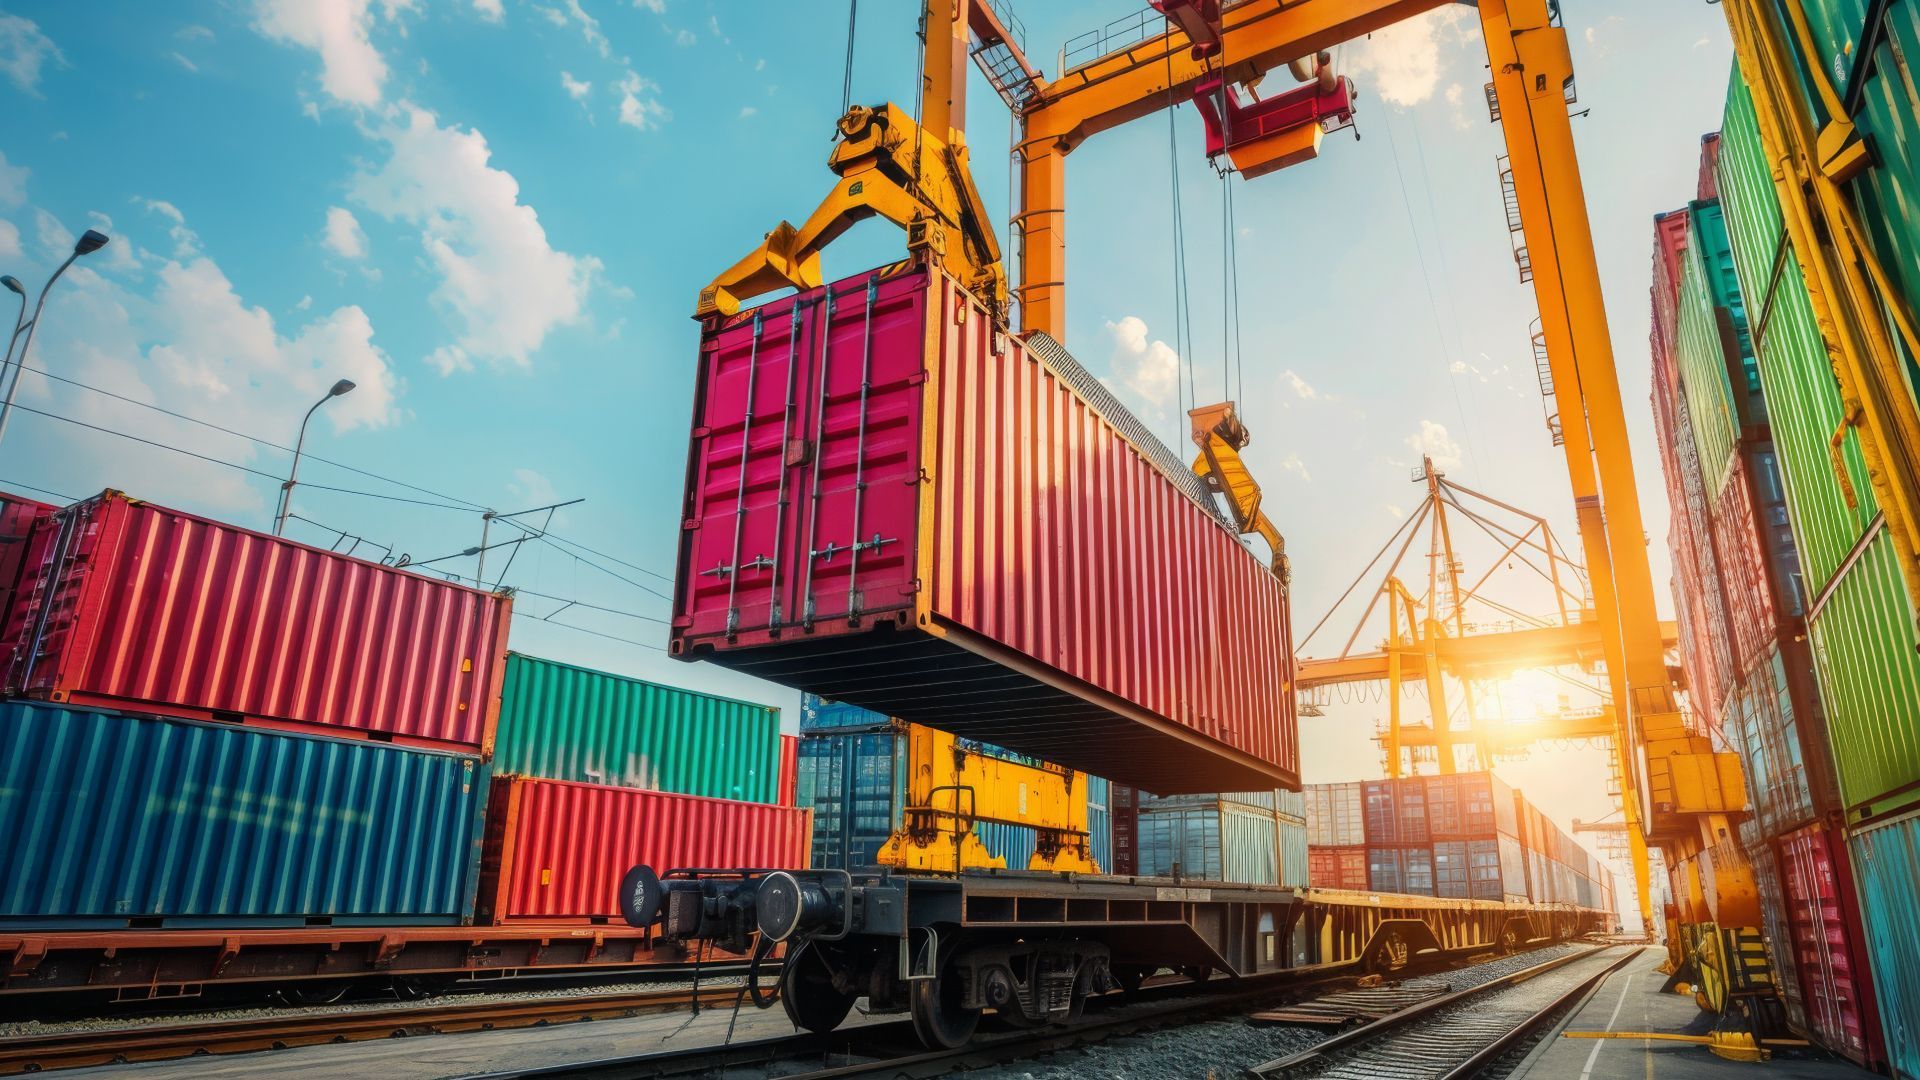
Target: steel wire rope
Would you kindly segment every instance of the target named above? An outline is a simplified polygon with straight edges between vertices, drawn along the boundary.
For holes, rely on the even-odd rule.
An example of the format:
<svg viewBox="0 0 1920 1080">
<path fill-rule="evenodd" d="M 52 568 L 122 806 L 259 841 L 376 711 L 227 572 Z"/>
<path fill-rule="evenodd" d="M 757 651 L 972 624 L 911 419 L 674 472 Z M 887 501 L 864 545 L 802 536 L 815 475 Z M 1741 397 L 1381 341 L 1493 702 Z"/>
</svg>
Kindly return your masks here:
<svg viewBox="0 0 1920 1080">
<path fill-rule="evenodd" d="M 842 117 L 851 109 L 851 91 L 854 69 L 855 43 L 857 20 L 857 0 L 849 0 L 849 13 L 843 77 Z"/>
<path fill-rule="evenodd" d="M 1164 56 L 1167 81 L 1170 184 L 1174 246 L 1174 302 L 1176 366 L 1175 378 L 1176 398 L 1182 414 L 1197 404 L 1192 353 L 1192 335 L 1184 238 L 1184 224 L 1178 162 L 1179 158 L 1176 117 L 1177 101 L 1174 92 L 1172 50 L 1168 49 Z M 1184 401 L 1180 397 L 1182 374 L 1187 385 Z M 1168 20 L 1166 33 L 1171 33 L 1172 25 Z"/>
<path fill-rule="evenodd" d="M 1388 141 L 1404 209 L 1417 258 L 1436 336 L 1439 340 L 1443 359 L 1447 366 L 1447 378 L 1462 425 L 1462 437 L 1466 444 L 1468 454 L 1477 475 L 1479 469 L 1472 431 L 1472 423 L 1467 416 L 1452 369 L 1454 358 L 1439 312 L 1431 274 L 1412 207 L 1390 117 L 1383 113 L 1383 122 L 1388 134 Z"/>
</svg>

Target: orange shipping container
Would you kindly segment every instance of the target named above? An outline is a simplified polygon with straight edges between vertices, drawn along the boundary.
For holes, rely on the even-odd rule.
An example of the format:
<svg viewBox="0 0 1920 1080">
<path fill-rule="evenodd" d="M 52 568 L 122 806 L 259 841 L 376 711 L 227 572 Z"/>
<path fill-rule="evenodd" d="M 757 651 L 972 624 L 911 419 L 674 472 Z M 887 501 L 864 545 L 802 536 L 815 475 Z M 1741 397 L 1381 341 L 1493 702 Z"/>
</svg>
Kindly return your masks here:
<svg viewBox="0 0 1920 1080">
<path fill-rule="evenodd" d="M 612 922 L 620 919 L 617 900 L 621 878 L 633 865 L 645 864 L 662 873 L 685 868 L 807 868 L 812 812 L 807 809 L 591 784 L 509 776 L 494 778 L 489 803 L 479 905 L 482 922 L 522 920 Z"/>
</svg>

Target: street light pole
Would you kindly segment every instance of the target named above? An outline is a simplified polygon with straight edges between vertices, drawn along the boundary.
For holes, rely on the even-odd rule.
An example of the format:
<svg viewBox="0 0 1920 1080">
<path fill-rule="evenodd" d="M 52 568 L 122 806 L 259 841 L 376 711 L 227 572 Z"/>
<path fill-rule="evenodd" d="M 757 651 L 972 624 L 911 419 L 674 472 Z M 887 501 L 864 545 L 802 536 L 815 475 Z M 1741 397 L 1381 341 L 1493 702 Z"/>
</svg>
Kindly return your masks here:
<svg viewBox="0 0 1920 1080">
<path fill-rule="evenodd" d="M 25 320 L 26 295 L 24 287 L 18 279 L 11 275 L 0 276 L 0 285 L 19 296 L 19 307 L 16 317 L 16 323 L 6 349 L 4 362 L 0 362 L 0 380 L 5 380 L 12 359 L 13 349 L 26 325 Z"/>
<path fill-rule="evenodd" d="M 76 242 L 73 251 L 48 280 L 36 301 L 34 317 L 24 325 L 25 337 L 21 344 L 19 357 L 8 386 L 4 401 L 0 403 L 0 440 L 4 439 L 5 430 L 12 411 L 14 397 L 19 385 L 35 330 L 41 321 L 41 314 L 49 291 L 69 266 L 80 257 L 98 250 L 109 242 L 108 235 L 89 228 Z M 20 293 L 24 313 L 24 291 L 15 287 L 19 282 L 15 281 L 6 287 Z M 24 327 L 17 321 L 15 335 Z"/>
<path fill-rule="evenodd" d="M 276 514 L 273 531 L 275 536 L 283 535 L 285 522 L 290 511 L 291 492 L 296 484 L 298 467 L 304 443 L 304 437 L 308 422 L 317 410 L 333 398 L 346 394 L 355 388 L 356 384 L 346 379 L 341 379 L 334 384 L 323 397 L 314 403 L 307 412 L 300 426 L 288 479 L 283 482 L 279 507 Z"/>
</svg>

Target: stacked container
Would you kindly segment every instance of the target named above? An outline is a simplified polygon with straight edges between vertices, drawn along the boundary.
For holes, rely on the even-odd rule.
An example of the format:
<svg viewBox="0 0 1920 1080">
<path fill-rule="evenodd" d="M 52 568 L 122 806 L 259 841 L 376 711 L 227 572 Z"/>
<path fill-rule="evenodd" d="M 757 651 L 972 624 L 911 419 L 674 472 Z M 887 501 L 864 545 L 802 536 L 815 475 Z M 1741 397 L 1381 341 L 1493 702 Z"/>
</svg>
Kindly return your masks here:
<svg viewBox="0 0 1920 1080">
<path fill-rule="evenodd" d="M 618 882 L 629 867 L 643 862 L 659 871 L 696 866 L 796 867 L 808 865 L 808 812 L 796 808 L 777 709 L 515 653 L 507 654 L 479 899 L 480 918 L 497 922 L 615 921 Z"/>
<path fill-rule="evenodd" d="M 107 493 L 39 518 L 30 534 L 0 658 L 12 700 L 0 702 L 0 830 L 20 840 L 14 874 L 0 892 L 0 921 L 17 927 L 128 928 L 458 924 L 471 919 L 510 605 L 506 598 Z"/>
<path fill-rule="evenodd" d="M 1865 1065 L 1882 1058 L 1866 974 L 1868 949 L 1894 937 L 1864 934 L 1847 848 L 1830 829 L 1887 820 L 1920 798 L 1920 666 L 1910 600 L 1892 550 L 1795 254 L 1785 237 L 1770 154 L 1762 145 L 1751 95 L 1735 73 L 1720 138 L 1702 152 L 1703 186 L 1687 209 L 1655 220 L 1654 407 L 1674 522 L 1675 588 L 1692 709 L 1703 727 L 1718 729 L 1744 760 L 1753 815 L 1718 861 L 1745 856 L 1761 894 L 1749 913 L 1717 911 L 1713 859 L 1699 867 L 1700 895 L 1681 898 L 1687 921 L 1752 922 L 1765 930 L 1792 1020 L 1814 1040 Z M 1889 1017 L 1902 993 L 1920 1026 L 1920 996 L 1878 973 L 1920 961 L 1900 958 L 1875 968 Z M 1678 279 L 1662 280 L 1661 267 L 1672 263 L 1674 217 L 1688 220 Z"/>
<path fill-rule="evenodd" d="M 1305 792 L 1310 878 L 1315 887 L 1403 893 L 1451 898 L 1515 902 L 1564 903 L 1605 910 L 1612 909 L 1612 874 L 1515 791 L 1489 772 L 1475 772 L 1336 784 L 1309 785 Z"/>
<path fill-rule="evenodd" d="M 903 723 L 866 709 L 809 695 L 803 696 L 797 770 L 797 805 L 813 810 L 811 857 L 814 866 L 843 869 L 873 865 L 878 851 L 902 823 L 907 791 L 907 739 Z M 1088 809 L 1089 848 L 1097 865 L 1105 872 L 1114 867 L 1113 785 L 1101 777 L 1085 777 L 1083 789 Z M 1032 827 L 978 821 L 973 830 L 989 853 L 1005 860 L 1008 869 L 1026 869 L 1039 841 Z M 986 744 L 967 744 L 988 756 L 1038 765 L 1037 760 Z"/>
<path fill-rule="evenodd" d="M 1162 876 L 1230 883 L 1303 886 L 1309 883 L 1308 840 L 1303 793 L 1280 790 L 1143 798 L 1138 811 L 1138 873 L 1144 876 Z"/>
</svg>

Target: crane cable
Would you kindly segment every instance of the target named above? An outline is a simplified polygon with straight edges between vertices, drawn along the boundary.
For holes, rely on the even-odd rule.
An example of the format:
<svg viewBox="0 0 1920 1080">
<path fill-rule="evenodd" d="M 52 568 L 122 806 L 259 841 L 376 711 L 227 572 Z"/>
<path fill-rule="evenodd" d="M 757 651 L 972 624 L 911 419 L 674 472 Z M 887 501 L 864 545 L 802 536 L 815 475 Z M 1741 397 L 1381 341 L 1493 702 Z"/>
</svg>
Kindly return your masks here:
<svg viewBox="0 0 1920 1080">
<path fill-rule="evenodd" d="M 1184 238 L 1184 225 L 1178 163 L 1179 155 L 1175 114 L 1178 108 L 1173 85 L 1172 52 L 1169 48 L 1165 56 L 1168 87 L 1168 122 L 1170 177 L 1174 247 L 1174 302 L 1176 365 L 1176 397 L 1180 395 L 1180 375 L 1185 374 L 1186 396 L 1180 411 L 1184 414 L 1188 408 L 1197 407 L 1197 394 L 1194 384 L 1189 297 Z"/>
<path fill-rule="evenodd" d="M 855 40 L 857 21 L 857 0 L 849 0 L 849 11 L 843 80 L 843 91 L 841 116 L 845 116 L 851 106 L 851 88 L 854 70 Z"/>
</svg>

